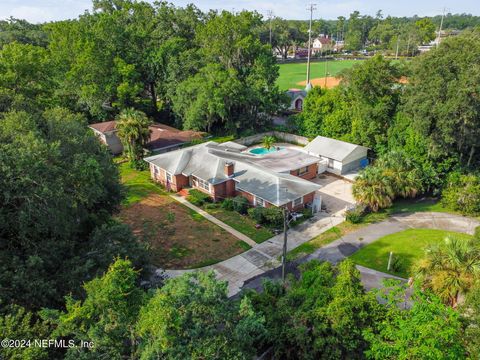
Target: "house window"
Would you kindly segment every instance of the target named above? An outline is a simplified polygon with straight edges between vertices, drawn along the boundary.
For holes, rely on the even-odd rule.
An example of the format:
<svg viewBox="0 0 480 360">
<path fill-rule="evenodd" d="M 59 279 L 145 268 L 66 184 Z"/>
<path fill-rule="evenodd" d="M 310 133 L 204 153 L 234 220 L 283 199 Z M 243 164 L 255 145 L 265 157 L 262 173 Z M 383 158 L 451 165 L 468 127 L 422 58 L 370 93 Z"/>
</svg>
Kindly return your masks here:
<svg viewBox="0 0 480 360">
<path fill-rule="evenodd" d="M 298 175 L 302 175 L 307 173 L 308 171 L 308 165 L 307 167 L 303 167 L 298 170 Z"/>
<path fill-rule="evenodd" d="M 266 201 L 261 198 L 255 196 L 254 201 L 254 202 L 256 206 L 265 207 L 266 205 Z"/>
<path fill-rule="evenodd" d="M 153 166 L 153 171 L 155 176 L 158 175 L 158 167 L 157 166 Z"/>
<path fill-rule="evenodd" d="M 170 183 L 172 182 L 172 175 L 170 173 L 166 172 L 166 181 Z"/>
<path fill-rule="evenodd" d="M 328 159 L 328 168 L 332 168 L 333 170 L 334 166 L 334 160 L 332 159 Z"/>
<path fill-rule="evenodd" d="M 195 186 L 202 189 L 207 190 L 205 191 L 210 192 L 210 187 L 208 182 L 202 179 L 197 177 L 193 177 L 193 182 L 194 186 Z"/>
<path fill-rule="evenodd" d="M 302 197 L 295 199 L 293 202 L 293 207 L 296 207 L 302 204 L 303 204 L 303 197 Z"/>
</svg>

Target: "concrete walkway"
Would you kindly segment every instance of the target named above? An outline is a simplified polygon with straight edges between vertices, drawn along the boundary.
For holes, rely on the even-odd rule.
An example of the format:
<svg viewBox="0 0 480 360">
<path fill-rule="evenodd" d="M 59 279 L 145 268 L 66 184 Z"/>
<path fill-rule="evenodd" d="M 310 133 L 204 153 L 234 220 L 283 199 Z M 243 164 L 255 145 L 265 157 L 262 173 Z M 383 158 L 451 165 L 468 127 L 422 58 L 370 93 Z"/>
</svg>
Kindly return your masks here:
<svg viewBox="0 0 480 360">
<path fill-rule="evenodd" d="M 216 274 L 219 280 L 228 281 L 228 285 L 229 295 L 231 296 L 239 292 L 244 283 L 248 280 L 259 276 L 273 269 L 277 268 L 281 264 L 278 260 L 282 253 L 283 243 L 283 233 L 271 238 L 260 244 L 256 244 L 249 250 L 243 253 L 213 265 L 204 267 L 196 270 L 205 271 L 213 270 Z M 332 227 L 344 221 L 343 210 L 331 215 L 323 213 L 318 213 L 312 218 L 299 225 L 295 228 L 288 231 L 288 236 L 287 249 L 290 250 L 308 241 Z M 164 273 L 171 278 L 192 270 L 165 270 Z"/>
<path fill-rule="evenodd" d="M 241 240 L 245 242 L 249 245 L 253 247 L 258 244 L 253 240 L 247 236 L 228 225 L 216 218 L 200 208 L 194 205 L 181 196 L 177 195 L 170 195 L 172 198 L 186 206 L 195 211 L 204 217 L 208 220 L 222 228 L 234 236 Z"/>
</svg>

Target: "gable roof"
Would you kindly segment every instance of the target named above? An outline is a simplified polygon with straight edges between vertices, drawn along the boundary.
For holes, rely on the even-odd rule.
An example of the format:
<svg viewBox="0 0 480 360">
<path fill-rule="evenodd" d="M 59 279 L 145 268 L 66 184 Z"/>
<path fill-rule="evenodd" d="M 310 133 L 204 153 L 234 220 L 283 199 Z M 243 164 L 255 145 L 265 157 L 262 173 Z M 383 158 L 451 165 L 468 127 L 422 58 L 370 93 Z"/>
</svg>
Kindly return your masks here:
<svg viewBox="0 0 480 360">
<path fill-rule="evenodd" d="M 155 165 L 174 175 L 182 174 L 186 176 L 196 176 L 214 185 L 231 178 L 225 175 L 224 168 L 225 164 L 230 163 L 234 164 L 233 180 L 237 182 L 237 188 L 259 197 L 275 205 L 280 206 L 309 193 L 317 190 L 321 187 L 314 183 L 289 174 L 281 174 L 264 167 L 257 163 L 259 157 L 246 153 L 241 153 L 237 150 L 220 145 L 214 142 L 209 142 L 146 158 L 145 161 Z"/>
<path fill-rule="evenodd" d="M 358 145 L 334 139 L 321 136 L 318 136 L 303 148 L 307 152 L 312 153 L 316 155 L 340 161 L 342 161 L 355 150 L 361 148 L 365 149 L 369 149 L 368 148 Z"/>
<path fill-rule="evenodd" d="M 333 41 L 331 39 L 323 36 L 324 37 L 318 37 L 312 41 L 315 41 L 313 42 L 317 41 L 321 43 L 322 44 L 327 45 L 325 44 L 329 44 Z"/>
<path fill-rule="evenodd" d="M 165 148 L 191 141 L 195 139 L 199 139 L 203 137 L 203 133 L 189 130 L 185 131 L 180 130 L 161 123 L 154 123 L 149 126 L 150 132 L 150 138 L 146 145 L 146 148 L 153 150 Z M 92 124 L 89 125 L 89 127 L 102 133 L 116 131 L 116 122 L 115 120 L 109 121 Z"/>
<path fill-rule="evenodd" d="M 298 97 L 301 96 L 299 97 L 305 98 L 307 94 L 308 93 L 304 90 L 292 88 L 286 91 L 286 95 L 290 97 L 291 100 L 293 100 Z"/>
<path fill-rule="evenodd" d="M 116 121 L 112 120 L 114 121 L 109 121 L 91 124 L 90 123 L 89 127 L 94 129 L 102 133 L 108 132 L 116 130 Z"/>
</svg>

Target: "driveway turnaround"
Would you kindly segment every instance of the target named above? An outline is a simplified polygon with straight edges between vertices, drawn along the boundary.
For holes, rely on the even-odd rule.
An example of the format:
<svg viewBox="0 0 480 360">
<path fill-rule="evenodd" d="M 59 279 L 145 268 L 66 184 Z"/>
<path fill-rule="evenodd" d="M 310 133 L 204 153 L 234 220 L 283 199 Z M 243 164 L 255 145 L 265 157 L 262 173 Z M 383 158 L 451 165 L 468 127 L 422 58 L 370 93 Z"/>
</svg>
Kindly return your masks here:
<svg viewBox="0 0 480 360">
<path fill-rule="evenodd" d="M 420 212 L 408 214 L 401 214 L 393 216 L 384 221 L 364 227 L 316 250 L 311 254 L 288 264 L 287 271 L 298 275 L 298 265 L 314 259 L 331 262 L 335 264 L 349 256 L 363 247 L 384 236 L 410 228 L 427 228 L 445 230 L 473 234 L 476 227 L 480 225 L 479 221 L 458 215 L 432 212 Z M 227 281 L 229 296 L 233 296 L 245 288 L 250 288 L 260 290 L 264 279 L 281 279 L 281 268 L 279 260 L 282 254 L 283 240 L 283 233 L 259 244 L 180 197 L 172 196 L 178 201 L 183 203 L 252 246 L 252 249 L 216 264 L 197 269 L 201 271 L 214 271 L 218 279 Z M 322 212 L 293 229 L 288 231 L 287 249 L 291 250 L 344 221 L 344 208 L 332 214 Z M 397 278 L 391 275 L 363 267 L 357 266 L 361 273 L 363 285 L 368 289 L 380 286 L 385 278 Z M 175 277 L 192 270 L 167 270 L 163 271 L 159 268 L 158 273 L 163 273 L 169 277 Z"/>
<path fill-rule="evenodd" d="M 298 272 L 297 267 L 302 263 L 310 261 L 314 259 L 328 261 L 335 264 L 349 256 L 363 247 L 375 241 L 384 236 L 392 234 L 410 228 L 422 228 L 437 229 L 472 234 L 474 233 L 476 227 L 480 226 L 480 222 L 474 219 L 457 215 L 445 213 L 427 212 L 416 212 L 418 213 L 403 214 L 395 215 L 384 221 L 367 226 L 347 235 L 324 246 L 307 256 L 289 264 L 288 271 L 294 274 Z M 396 278 L 391 275 L 363 267 L 357 266 L 361 274 L 363 283 L 367 289 L 381 285 L 384 278 Z M 262 286 L 263 279 L 267 278 L 272 279 L 280 279 L 281 275 L 281 268 L 276 268 L 245 282 L 243 288 L 250 288 L 260 290 Z"/>
</svg>

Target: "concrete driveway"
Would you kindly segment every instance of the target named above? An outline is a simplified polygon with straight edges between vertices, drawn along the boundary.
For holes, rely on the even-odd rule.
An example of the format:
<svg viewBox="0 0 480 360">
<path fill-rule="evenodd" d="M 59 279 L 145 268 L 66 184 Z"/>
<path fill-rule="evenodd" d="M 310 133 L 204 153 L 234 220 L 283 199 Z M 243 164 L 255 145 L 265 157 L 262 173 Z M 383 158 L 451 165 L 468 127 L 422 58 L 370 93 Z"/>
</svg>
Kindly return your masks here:
<svg viewBox="0 0 480 360">
<path fill-rule="evenodd" d="M 322 202 L 326 207 L 327 213 L 336 213 L 355 203 L 352 193 L 352 183 L 346 180 L 325 173 L 320 175 L 316 179 L 310 180 L 322 186 L 322 188 L 318 191 L 322 197 Z"/>
</svg>

